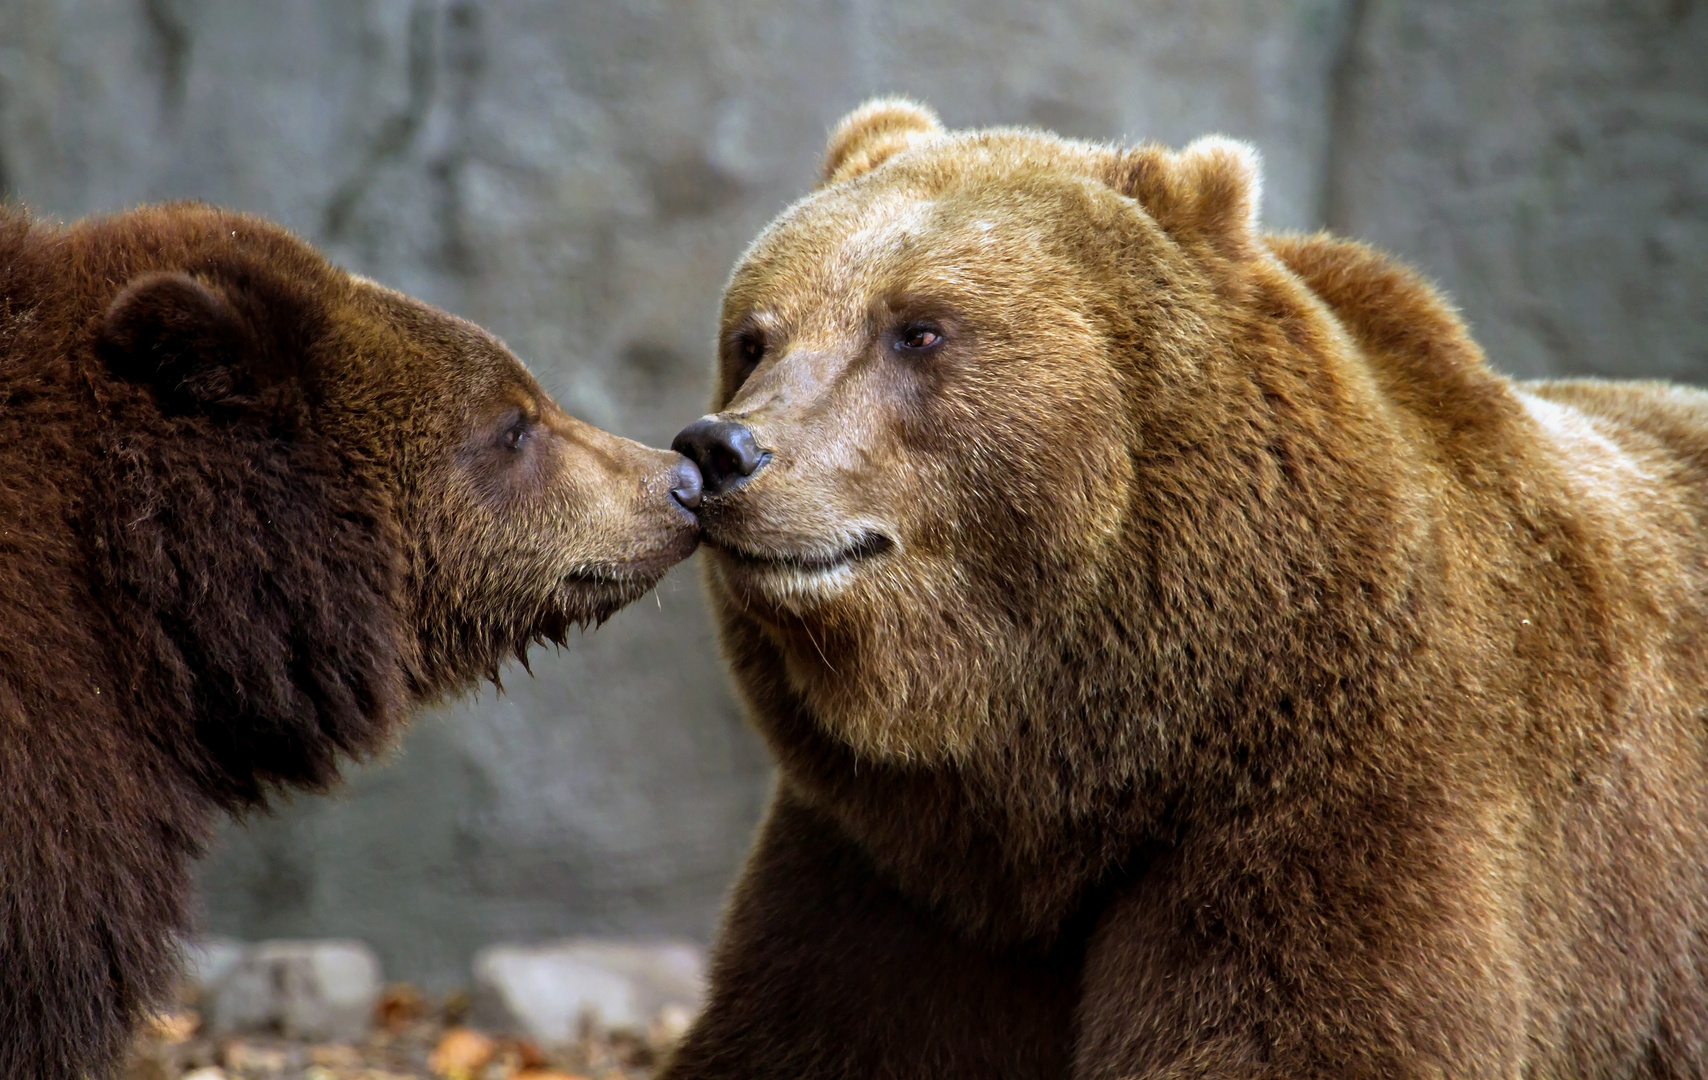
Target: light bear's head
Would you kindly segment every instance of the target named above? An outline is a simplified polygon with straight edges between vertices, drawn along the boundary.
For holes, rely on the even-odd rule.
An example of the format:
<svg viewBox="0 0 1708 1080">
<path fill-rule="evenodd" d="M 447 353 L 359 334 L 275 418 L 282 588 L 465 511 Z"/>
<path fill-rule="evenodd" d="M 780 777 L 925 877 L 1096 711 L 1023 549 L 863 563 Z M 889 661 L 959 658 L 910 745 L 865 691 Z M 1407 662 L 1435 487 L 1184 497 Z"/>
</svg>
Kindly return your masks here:
<svg viewBox="0 0 1708 1080">
<path fill-rule="evenodd" d="M 1265 437 L 1253 424 L 1265 391 L 1249 376 L 1254 355 L 1289 348 L 1245 267 L 1276 264 L 1255 224 L 1259 185 L 1255 152 L 1229 140 L 1207 137 L 1178 152 L 1083 143 L 1029 130 L 945 131 L 928 109 L 895 99 L 870 102 L 833 131 L 818 188 L 786 211 L 757 238 L 735 269 L 723 303 L 714 411 L 682 431 L 675 446 L 699 463 L 707 486 L 701 514 L 711 588 L 729 652 L 747 691 L 795 694 L 826 732 L 877 759 L 926 761 L 960 757 L 1021 724 L 1051 724 L 1132 697 L 1133 681 L 1195 678 L 1192 621 L 1221 605 L 1256 605 L 1286 583 L 1228 580 L 1227 569 L 1251 562 L 1215 549 L 1252 543 L 1269 465 L 1238 463 Z"/>
</svg>

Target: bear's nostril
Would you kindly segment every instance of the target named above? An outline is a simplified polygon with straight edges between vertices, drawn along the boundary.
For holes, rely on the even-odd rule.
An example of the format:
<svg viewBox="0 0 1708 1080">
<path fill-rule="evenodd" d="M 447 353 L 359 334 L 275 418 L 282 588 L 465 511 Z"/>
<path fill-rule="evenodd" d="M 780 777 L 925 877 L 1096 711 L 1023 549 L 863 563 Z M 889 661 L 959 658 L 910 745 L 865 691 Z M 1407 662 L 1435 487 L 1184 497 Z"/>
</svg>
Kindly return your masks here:
<svg viewBox="0 0 1708 1080">
<path fill-rule="evenodd" d="M 671 475 L 673 483 L 671 493 L 678 503 L 687 509 L 694 510 L 700 505 L 703 487 L 701 473 L 693 462 L 684 460 L 677 463 L 674 467 Z"/>
<path fill-rule="evenodd" d="M 704 416 L 683 429 L 672 442 L 672 448 L 692 460 L 699 467 L 706 495 L 716 495 L 735 486 L 758 471 L 766 460 L 751 430 L 739 423 Z"/>
</svg>

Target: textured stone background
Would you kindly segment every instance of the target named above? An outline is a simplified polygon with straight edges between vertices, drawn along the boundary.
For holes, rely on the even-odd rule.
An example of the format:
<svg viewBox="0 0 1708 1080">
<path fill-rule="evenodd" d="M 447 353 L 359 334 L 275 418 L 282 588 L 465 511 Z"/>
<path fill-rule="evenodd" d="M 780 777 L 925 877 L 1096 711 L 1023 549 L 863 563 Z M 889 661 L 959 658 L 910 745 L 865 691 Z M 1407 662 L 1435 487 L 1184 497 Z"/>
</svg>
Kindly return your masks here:
<svg viewBox="0 0 1708 1080">
<path fill-rule="evenodd" d="M 576 0 L 0 0 L 0 189 L 45 214 L 67 217 L 169 198 L 203 198 L 279 218 L 352 268 L 477 320 L 506 338 L 572 413 L 657 445 L 703 409 L 716 298 L 728 268 L 761 225 L 809 185 L 827 126 L 867 94 L 902 91 L 933 103 L 954 126 L 1025 122 L 1080 136 L 1181 142 L 1212 129 L 1255 141 L 1266 159 L 1265 218 L 1277 228 L 1333 227 L 1407 255 L 1456 296 L 1497 366 L 1515 373 L 1649 374 L 1708 382 L 1708 6 L 1693 0 L 1053 0 L 729 0 Z M 239 936 L 340 935 L 372 941 L 392 974 L 440 985 L 465 979 L 467 955 L 479 944 L 583 932 L 706 936 L 764 799 L 768 767 L 723 684 L 690 564 L 604 629 L 474 699 L 421 719 L 393 760 L 361 771 L 340 798 L 302 801 L 228 832 L 203 874 L 209 928 Z"/>
</svg>

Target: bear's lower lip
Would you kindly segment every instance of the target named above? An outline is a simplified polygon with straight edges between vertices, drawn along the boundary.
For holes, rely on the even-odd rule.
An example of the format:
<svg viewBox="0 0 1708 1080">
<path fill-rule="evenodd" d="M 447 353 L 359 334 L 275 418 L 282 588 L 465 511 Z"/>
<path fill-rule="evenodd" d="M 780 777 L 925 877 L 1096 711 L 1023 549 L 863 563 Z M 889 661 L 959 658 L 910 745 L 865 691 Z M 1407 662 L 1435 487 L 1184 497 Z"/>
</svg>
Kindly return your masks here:
<svg viewBox="0 0 1708 1080">
<path fill-rule="evenodd" d="M 560 579 L 557 606 L 554 616 L 585 625 L 589 623 L 600 623 L 653 588 L 679 559 L 657 559 L 645 563 L 583 569 L 563 575 Z"/>
<path fill-rule="evenodd" d="M 601 587 L 624 587 L 637 585 L 648 589 L 694 549 L 690 546 L 686 551 L 672 550 L 658 555 L 629 562 L 589 566 L 564 574 L 561 580 L 567 585 Z"/>
<path fill-rule="evenodd" d="M 708 540 L 709 546 L 738 561 L 755 567 L 810 573 L 824 573 L 850 564 L 879 556 L 894 547 L 894 542 L 886 536 L 873 532 L 867 532 L 849 546 L 829 554 L 814 552 L 762 552 Z"/>
<path fill-rule="evenodd" d="M 668 572 L 697 548 L 699 541 L 696 533 L 685 531 L 666 547 L 650 555 L 627 561 L 584 565 L 559 576 L 559 600 L 565 616 L 576 621 L 602 621 L 655 586 Z"/>
</svg>

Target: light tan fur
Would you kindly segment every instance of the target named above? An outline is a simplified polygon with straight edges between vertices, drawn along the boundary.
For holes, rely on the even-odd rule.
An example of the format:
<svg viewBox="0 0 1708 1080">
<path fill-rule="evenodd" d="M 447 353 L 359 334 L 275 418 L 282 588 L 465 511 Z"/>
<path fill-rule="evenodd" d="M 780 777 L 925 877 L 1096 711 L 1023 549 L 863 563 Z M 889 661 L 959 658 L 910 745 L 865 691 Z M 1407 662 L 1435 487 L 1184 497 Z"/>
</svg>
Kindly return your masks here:
<svg viewBox="0 0 1708 1080">
<path fill-rule="evenodd" d="M 1491 371 L 1447 302 L 1413 274 L 1357 243 L 1260 232 L 1256 155 L 1221 138 L 1171 150 L 1089 144 L 1024 130 L 945 132 L 928 111 L 891 100 L 855 112 L 835 130 L 821 185 L 761 233 L 734 272 L 725 298 L 715 418 L 746 427 L 770 458 L 702 506 L 710 590 L 735 680 L 782 770 L 775 804 L 736 894 L 716 957 L 710 1002 L 666 1077 L 1672 1077 L 1708 1072 L 1708 396 L 1662 385 L 1510 382 Z"/>
</svg>

